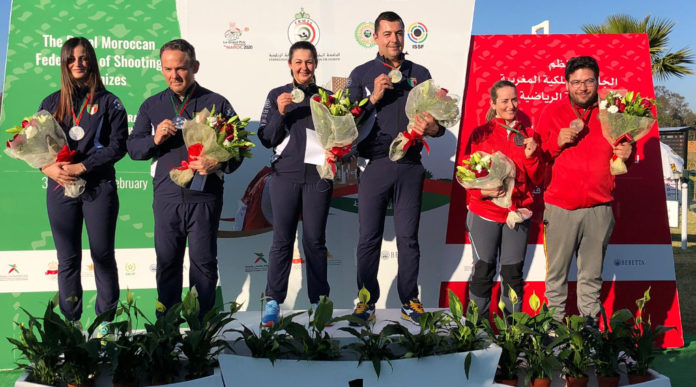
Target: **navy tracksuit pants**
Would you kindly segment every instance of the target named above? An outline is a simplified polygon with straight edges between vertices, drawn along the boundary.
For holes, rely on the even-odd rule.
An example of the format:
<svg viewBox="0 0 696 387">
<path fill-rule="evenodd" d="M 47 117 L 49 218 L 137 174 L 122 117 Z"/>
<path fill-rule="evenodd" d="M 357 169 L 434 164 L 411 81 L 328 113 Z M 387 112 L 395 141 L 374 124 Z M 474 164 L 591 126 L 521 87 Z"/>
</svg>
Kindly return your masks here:
<svg viewBox="0 0 696 387">
<path fill-rule="evenodd" d="M 82 260 L 82 235 L 83 219 L 86 226 L 92 260 L 94 265 L 94 272 L 97 291 L 96 310 L 97 315 L 115 310 L 119 296 L 118 274 L 114 251 L 115 231 L 119 205 L 116 186 L 113 180 L 103 181 L 96 185 L 88 186 L 83 194 L 77 198 L 66 197 L 62 188 L 56 188 L 58 184 L 48 178 L 47 195 L 47 211 L 58 258 L 58 281 L 60 310 L 67 320 L 76 321 L 81 318 L 82 306 L 81 264 Z"/>
<path fill-rule="evenodd" d="M 269 255 L 269 264 L 267 276 L 266 296 L 282 304 L 286 297 L 299 216 L 301 213 L 303 226 L 302 245 L 306 261 L 307 285 L 310 303 L 318 303 L 320 296 L 328 296 L 330 289 L 327 279 L 327 250 L 325 242 L 325 233 L 329 208 L 333 189 L 334 182 L 309 175 L 305 183 L 295 183 L 275 173 L 269 181 L 269 189 L 273 214 L 273 240 Z"/>
<path fill-rule="evenodd" d="M 397 289 L 402 305 L 419 296 L 417 283 L 420 257 L 418 237 L 423 185 L 425 174 L 424 167 L 420 164 L 396 163 L 385 157 L 371 161 L 360 175 L 358 196 L 359 228 L 359 243 L 357 249 L 357 289 L 364 287 L 370 292 L 370 303 L 376 303 L 380 296 L 379 284 L 377 278 L 387 205 L 391 198 L 394 214 L 394 224 L 398 253 Z"/>
<path fill-rule="evenodd" d="M 174 203 L 159 201 L 155 197 L 153 208 L 155 223 L 155 248 L 157 260 L 156 281 L 159 301 L 168 309 L 181 301 L 183 282 L 183 262 L 187 239 L 189 246 L 189 285 L 197 289 L 201 318 L 214 307 L 218 277 L 217 256 L 217 235 L 222 206 L 222 199 L 207 202 L 189 203 Z"/>
</svg>

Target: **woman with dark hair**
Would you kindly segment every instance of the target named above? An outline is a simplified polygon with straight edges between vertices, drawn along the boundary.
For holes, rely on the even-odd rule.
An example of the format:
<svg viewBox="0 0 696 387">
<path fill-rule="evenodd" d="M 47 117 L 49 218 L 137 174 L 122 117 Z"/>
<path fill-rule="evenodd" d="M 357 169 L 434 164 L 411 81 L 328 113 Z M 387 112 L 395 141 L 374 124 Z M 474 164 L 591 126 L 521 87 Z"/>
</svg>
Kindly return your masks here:
<svg viewBox="0 0 696 387">
<path fill-rule="evenodd" d="M 527 219 L 511 228 L 506 225 L 507 216 L 510 210 L 493 203 L 490 199 L 505 196 L 505 186 L 491 189 L 468 189 L 468 204 L 467 227 L 475 261 L 473 274 L 469 284 L 469 296 L 477 305 L 482 316 L 488 318 L 490 300 L 498 257 L 500 262 L 500 274 L 502 278 L 501 294 L 507 312 L 512 312 L 512 304 L 509 298 L 510 287 L 522 300 L 523 282 L 523 269 L 526 252 L 530 220 Z M 532 194 L 533 185 L 539 185 L 543 177 L 544 169 L 539 137 L 529 128 L 522 125 L 518 116 L 518 98 L 515 84 L 506 80 L 495 82 L 490 91 L 490 108 L 486 117 L 487 122 L 472 131 L 468 144 L 467 155 L 479 151 L 491 154 L 500 151 L 516 165 L 515 183 L 511 197 L 514 208 L 528 208 L 533 201 Z"/>
<path fill-rule="evenodd" d="M 51 112 L 66 134 L 69 148 L 76 153 L 71 161 L 56 162 L 43 167 L 41 171 L 48 177 L 47 192 L 47 206 L 48 216 L 58 256 L 58 281 L 60 309 L 66 319 L 78 323 L 82 313 L 82 287 L 81 283 L 82 235 L 83 220 L 86 226 L 97 288 L 96 313 L 114 312 L 119 296 L 118 274 L 114 251 L 115 230 L 119 205 L 116 189 L 114 164 L 126 154 L 126 140 L 128 133 L 126 112 L 120 100 L 105 89 L 102 82 L 94 49 L 87 39 L 76 36 L 66 41 L 61 50 L 61 88 L 44 99 L 39 109 Z M 86 181 L 85 191 L 76 198 L 64 196 L 63 188 L 79 177 Z"/>
<path fill-rule="evenodd" d="M 269 183 L 272 210 L 273 240 L 270 250 L 265 296 L 267 300 L 262 322 L 267 327 L 277 322 L 279 317 L 279 304 L 285 300 L 292 261 L 295 237 L 300 214 L 303 222 L 302 245 L 306 261 L 307 285 L 310 303 L 317 304 L 321 296 L 328 296 L 330 288 L 327 279 L 327 249 L 325 245 L 325 231 L 333 186 L 333 181 L 320 178 L 316 165 L 304 162 L 308 138 L 314 131 L 309 103 L 310 99 L 320 89 L 315 83 L 314 73 L 317 63 L 317 50 L 310 42 L 300 41 L 290 47 L 288 64 L 292 78 L 291 83 L 275 88 L 269 92 L 261 116 L 258 136 L 263 145 L 274 150 L 272 162 L 273 173 Z M 335 157 L 329 152 L 325 152 L 326 157 L 335 161 Z"/>
</svg>

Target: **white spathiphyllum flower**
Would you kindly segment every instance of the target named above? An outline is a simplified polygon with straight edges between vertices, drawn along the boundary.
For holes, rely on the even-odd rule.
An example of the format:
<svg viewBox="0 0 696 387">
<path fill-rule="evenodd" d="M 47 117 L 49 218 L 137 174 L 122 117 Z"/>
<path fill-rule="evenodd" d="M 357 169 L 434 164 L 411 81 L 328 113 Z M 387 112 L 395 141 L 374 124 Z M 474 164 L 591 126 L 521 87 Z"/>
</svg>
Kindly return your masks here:
<svg viewBox="0 0 696 387">
<path fill-rule="evenodd" d="M 207 116 L 207 124 L 212 127 L 216 124 L 218 118 L 209 116 L 208 118 Z"/>
<path fill-rule="evenodd" d="M 477 164 L 475 168 L 476 170 L 476 171 L 480 173 L 482 170 L 482 166 L 483 165 L 479 164 L 478 165 Z"/>
<path fill-rule="evenodd" d="M 610 113 L 617 113 L 619 110 L 617 106 L 613 105 L 611 106 L 606 110 Z"/>
<path fill-rule="evenodd" d="M 607 102 L 608 104 L 607 100 L 602 100 L 599 104 L 599 108 L 603 110 L 607 109 Z"/>
<path fill-rule="evenodd" d="M 37 129 L 33 126 L 27 126 L 24 130 L 27 140 L 33 137 L 37 134 Z"/>
<path fill-rule="evenodd" d="M 224 140 L 223 142 L 223 146 L 227 147 L 231 145 L 231 142 L 228 140 Z"/>
</svg>

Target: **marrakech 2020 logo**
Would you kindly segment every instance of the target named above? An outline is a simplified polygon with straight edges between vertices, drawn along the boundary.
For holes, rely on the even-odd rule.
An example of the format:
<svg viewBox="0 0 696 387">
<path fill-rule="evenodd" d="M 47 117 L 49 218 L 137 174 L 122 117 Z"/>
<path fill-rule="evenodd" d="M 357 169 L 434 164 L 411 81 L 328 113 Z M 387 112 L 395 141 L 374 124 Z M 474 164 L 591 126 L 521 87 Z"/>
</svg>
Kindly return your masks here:
<svg viewBox="0 0 696 387">
<path fill-rule="evenodd" d="M 301 11 L 295 15 L 295 19 L 290 24 L 287 31 L 289 40 L 291 44 L 300 41 L 307 41 L 316 46 L 318 44 L 320 37 L 320 33 L 319 28 L 316 22 L 310 18 L 310 15 L 301 8 Z"/>
<path fill-rule="evenodd" d="M 223 46 L 228 49 L 242 49 L 244 50 L 253 49 L 253 45 L 250 44 L 241 38 L 243 34 L 249 31 L 248 27 L 241 28 L 237 27 L 235 22 L 231 22 L 228 29 L 224 32 Z"/>
</svg>

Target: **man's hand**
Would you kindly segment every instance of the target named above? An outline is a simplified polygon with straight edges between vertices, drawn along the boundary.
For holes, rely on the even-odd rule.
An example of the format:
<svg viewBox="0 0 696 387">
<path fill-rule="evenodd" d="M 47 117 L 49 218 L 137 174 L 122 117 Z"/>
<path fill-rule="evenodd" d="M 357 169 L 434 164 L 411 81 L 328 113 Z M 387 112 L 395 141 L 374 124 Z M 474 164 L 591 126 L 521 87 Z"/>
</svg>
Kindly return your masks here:
<svg viewBox="0 0 696 387">
<path fill-rule="evenodd" d="M 566 145 L 574 143 L 577 139 L 578 133 L 574 130 L 570 128 L 563 128 L 559 130 L 558 140 L 558 144 L 561 148 L 565 146 Z"/>
<path fill-rule="evenodd" d="M 189 168 L 190 168 L 201 175 L 206 175 L 214 173 L 217 170 L 221 168 L 221 163 L 213 159 L 207 158 L 204 156 L 198 156 L 197 158 L 189 163 Z"/>
<path fill-rule="evenodd" d="M 533 155 L 539 145 L 536 142 L 532 137 L 529 137 L 524 139 L 524 143 L 525 147 L 524 152 L 525 152 L 525 156 L 528 160 Z"/>
<path fill-rule="evenodd" d="M 337 161 L 337 157 L 335 154 L 328 150 L 325 150 L 325 156 L 328 161 L 336 162 Z"/>
<path fill-rule="evenodd" d="M 614 155 L 615 155 L 620 158 L 625 162 L 628 160 L 632 151 L 632 147 L 631 143 L 627 142 L 623 142 L 613 147 Z"/>
<path fill-rule="evenodd" d="M 489 198 L 496 198 L 504 196 L 506 193 L 504 186 L 498 186 L 500 187 L 489 189 L 482 189 L 480 190 L 482 198 L 486 199 Z"/>
<path fill-rule="evenodd" d="M 63 186 L 77 179 L 62 168 L 71 163 L 67 162 L 55 162 L 57 163 L 50 164 L 40 169 L 42 172 L 57 183 L 62 186 Z"/>
<path fill-rule="evenodd" d="M 63 164 L 62 169 L 72 176 L 78 176 L 82 174 L 86 171 L 86 169 L 82 163 L 78 163 L 76 164 L 70 164 L 64 165 Z"/>
<path fill-rule="evenodd" d="M 278 96 L 276 102 L 277 102 L 278 110 L 281 115 L 285 115 L 287 108 L 292 102 L 292 97 L 291 93 L 285 92 L 287 93 L 283 93 Z"/>
<path fill-rule="evenodd" d="M 159 145 L 175 134 L 177 130 L 174 125 L 172 121 L 168 119 L 165 119 L 157 125 L 155 132 L 154 141 L 155 145 Z"/>
<path fill-rule="evenodd" d="M 427 113 L 421 113 L 416 115 L 415 120 L 411 128 L 415 132 L 422 136 L 431 136 L 437 134 L 439 129 L 436 121 L 433 116 L 426 112 Z"/>
<path fill-rule="evenodd" d="M 393 89 L 393 85 L 389 77 L 385 74 L 382 74 L 375 78 L 374 83 L 374 87 L 372 93 L 369 97 L 370 101 L 373 105 L 378 103 L 383 97 L 386 89 Z"/>
</svg>

